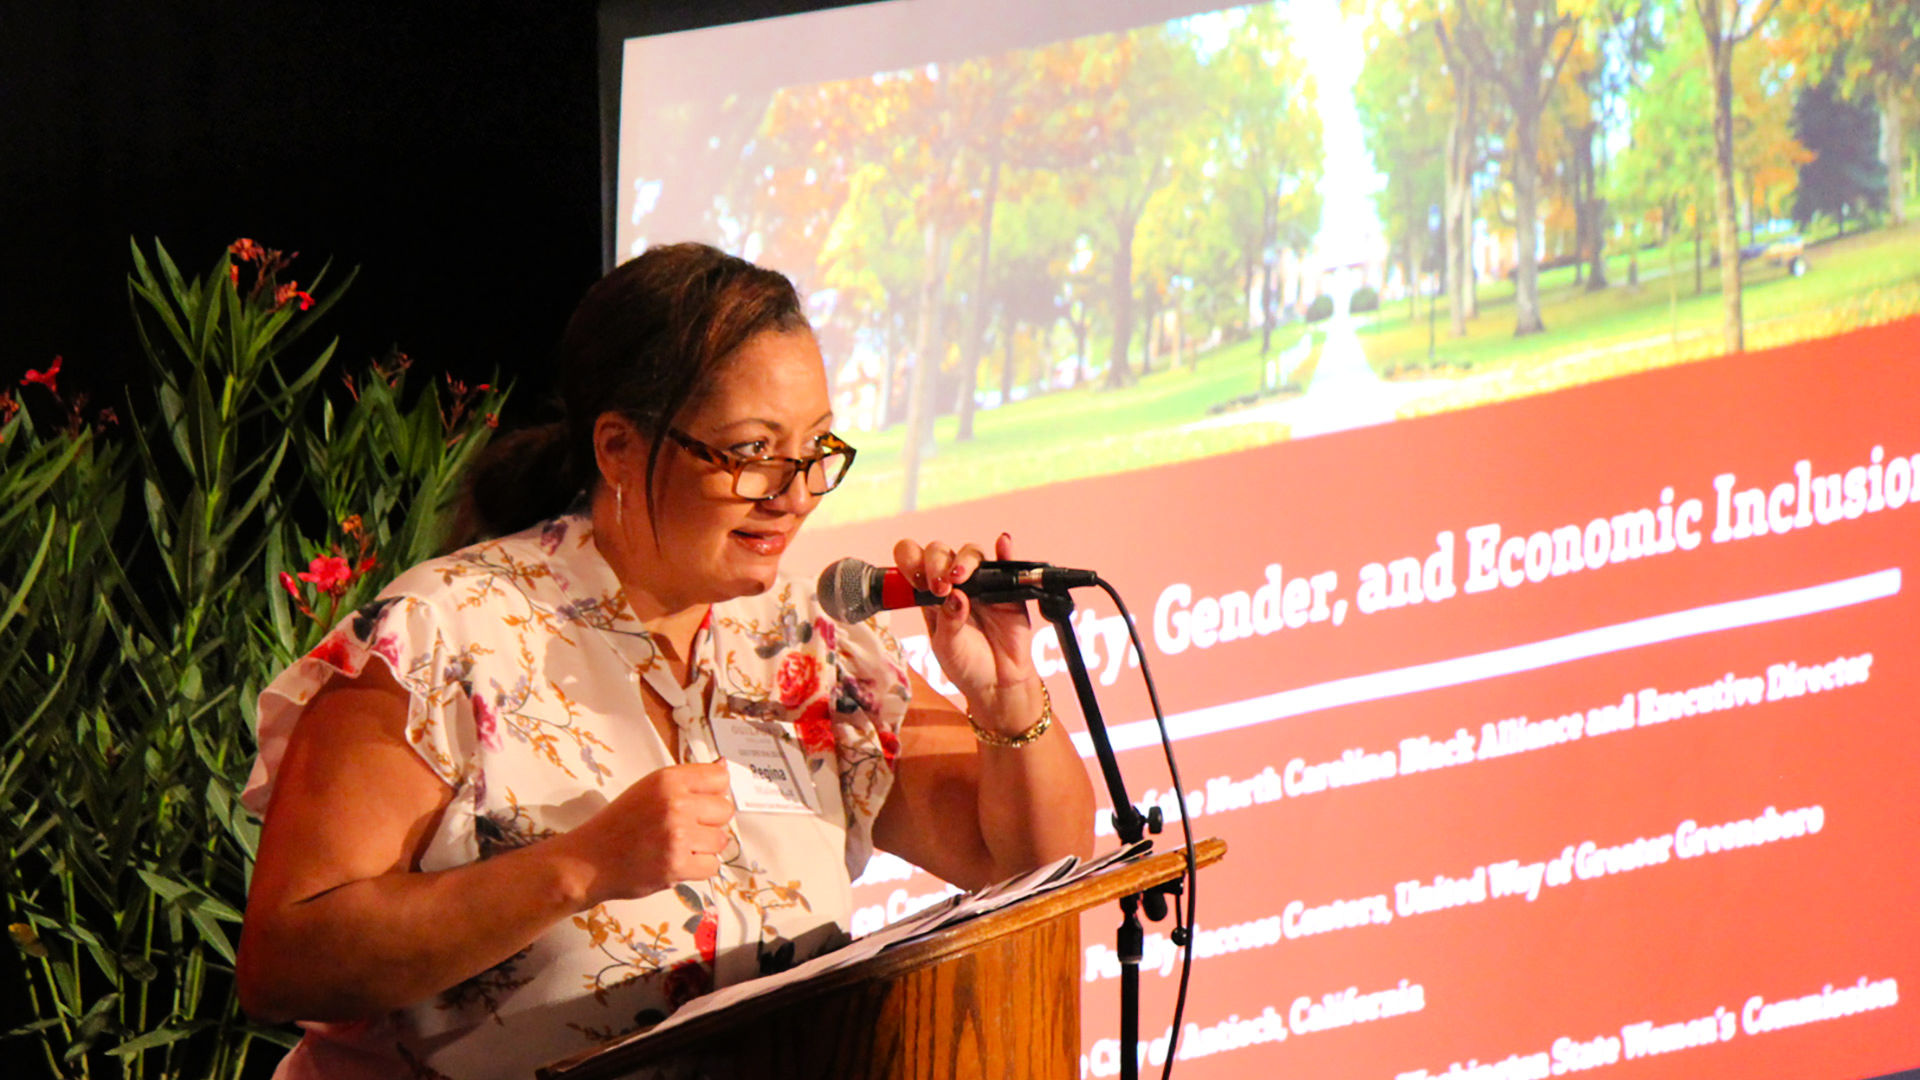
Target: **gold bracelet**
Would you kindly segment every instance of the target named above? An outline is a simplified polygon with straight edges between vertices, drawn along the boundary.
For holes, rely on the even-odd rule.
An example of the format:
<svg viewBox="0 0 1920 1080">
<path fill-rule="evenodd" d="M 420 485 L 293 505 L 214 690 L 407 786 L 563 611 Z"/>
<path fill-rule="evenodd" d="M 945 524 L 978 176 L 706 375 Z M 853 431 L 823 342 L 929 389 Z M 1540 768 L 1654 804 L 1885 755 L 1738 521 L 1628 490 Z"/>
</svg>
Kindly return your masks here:
<svg viewBox="0 0 1920 1080">
<path fill-rule="evenodd" d="M 967 713 L 967 720 L 979 742 L 988 746 L 1019 749 L 1026 746 L 1043 736 L 1051 726 L 1054 718 L 1050 696 L 1043 682 L 1041 686 L 1043 698 L 1043 708 L 1040 718 L 1028 729 L 1016 735 L 1007 735 L 983 728 L 975 722 L 970 712 Z"/>
</svg>

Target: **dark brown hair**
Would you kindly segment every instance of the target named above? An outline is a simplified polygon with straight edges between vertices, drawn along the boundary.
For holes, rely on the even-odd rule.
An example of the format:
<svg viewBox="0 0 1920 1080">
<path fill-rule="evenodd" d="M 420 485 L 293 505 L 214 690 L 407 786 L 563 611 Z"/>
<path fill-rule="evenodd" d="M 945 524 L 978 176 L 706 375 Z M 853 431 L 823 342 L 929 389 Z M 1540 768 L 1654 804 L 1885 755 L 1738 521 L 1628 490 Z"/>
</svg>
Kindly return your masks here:
<svg viewBox="0 0 1920 1080">
<path fill-rule="evenodd" d="M 785 276 L 696 242 L 657 246 L 616 268 L 591 287 L 572 314 L 558 348 L 555 374 L 563 419 L 511 433 L 490 443 L 469 471 L 456 538 L 459 542 L 518 531 L 562 512 L 581 491 L 591 492 L 600 480 L 594 453 L 594 422 L 610 410 L 630 418 L 650 440 L 646 487 L 649 514 L 654 510 L 654 468 L 671 425 L 707 393 L 722 361 L 760 332 L 805 330 L 809 327 L 794 287 Z"/>
</svg>

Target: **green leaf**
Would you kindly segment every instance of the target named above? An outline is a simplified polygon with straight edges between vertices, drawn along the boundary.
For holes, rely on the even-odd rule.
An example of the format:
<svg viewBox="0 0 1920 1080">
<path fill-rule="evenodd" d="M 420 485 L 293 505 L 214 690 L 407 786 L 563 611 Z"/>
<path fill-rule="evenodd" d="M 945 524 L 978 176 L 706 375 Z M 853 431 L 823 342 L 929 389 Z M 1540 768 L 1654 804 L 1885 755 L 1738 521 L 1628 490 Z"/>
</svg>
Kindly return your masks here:
<svg viewBox="0 0 1920 1080">
<path fill-rule="evenodd" d="M 18 516 L 40 508 L 39 499 L 63 477 L 81 454 L 91 446 L 91 435 L 84 435 L 48 444 L 36 453 L 45 456 L 44 460 L 23 462 L 19 467 L 7 469 L 6 480 L 18 482 L 18 487 L 9 486 L 5 494 L 10 504 L 0 514 L 0 528 L 8 525 Z"/>
<path fill-rule="evenodd" d="M 64 1016 L 77 1016 L 80 1008 L 80 998 L 79 987 L 71 963 L 63 959 L 55 959 L 49 965 L 52 985 L 57 998 L 56 1005 Z"/>
<path fill-rule="evenodd" d="M 12 599 L 4 609 L 0 609 L 0 631 L 4 630 L 23 609 L 41 572 L 54 537 L 59 530 L 58 519 L 50 519 L 39 544 L 20 580 L 14 587 Z"/>
<path fill-rule="evenodd" d="M 74 1061 L 89 1051 L 93 1045 L 117 1026 L 112 1014 L 119 1002 L 120 995 L 116 992 L 111 992 L 96 1000 L 81 1018 L 74 1041 L 64 1053 L 63 1060 Z"/>
<path fill-rule="evenodd" d="M 0 1033 L 0 1041 L 22 1036 L 43 1032 L 56 1026 L 60 1023 L 60 1017 L 54 1016 L 29 1022 Z"/>
<path fill-rule="evenodd" d="M 239 923 L 242 919 L 241 912 L 225 902 L 214 897 L 198 886 L 143 868 L 137 872 L 152 892 L 168 903 L 227 922 Z"/>
<path fill-rule="evenodd" d="M 361 514 L 384 577 L 417 560 L 476 445 L 471 422 L 449 442 L 431 392 L 408 395 L 403 377 L 365 377 L 353 402 L 326 384 L 339 342 L 321 341 L 296 356 L 288 350 L 343 294 L 326 266 L 307 285 L 317 304 L 305 313 L 230 289 L 223 256 L 205 278 L 186 277 L 163 246 L 130 243 L 129 308 L 152 374 L 129 389 L 123 439 L 39 437 L 26 410 L 0 428 L 0 658 L 0 806 L 7 807 L 6 901 L 48 955 L 38 969 L 40 1012 L 22 1030 L 68 1029 L 58 1049 L 78 1044 L 77 1063 L 110 1047 L 133 1074 L 179 1075 L 174 1048 L 187 1031 L 216 1027 L 215 1061 L 234 1061 L 251 1038 L 289 1045 L 288 1030 L 244 1026 L 233 1013 L 231 962 L 259 826 L 237 799 L 252 749 L 253 698 L 278 665 L 325 629 L 297 614 L 276 577 L 327 544 L 304 536 L 292 514 L 326 523 Z M 121 984 L 160 990 L 172 1000 L 137 1021 L 131 996 L 103 1009 L 99 996 Z M 345 609 L 375 594 L 382 580 L 360 580 L 339 603 Z"/>
<path fill-rule="evenodd" d="M 169 878 L 143 868 L 137 871 L 138 875 L 154 893 L 169 903 L 175 902 L 184 897 L 192 895 L 194 891 L 192 885 Z"/>
<path fill-rule="evenodd" d="M 193 302 L 200 307 L 200 325 L 194 329 L 194 351 L 190 355 L 195 367 L 207 368 L 207 350 L 213 348 L 221 320 L 221 304 L 213 299 L 219 287 L 207 282 L 207 288 L 202 288 L 202 282 L 194 282 Z M 186 304 L 182 304 L 182 309 L 191 310 Z"/>
<path fill-rule="evenodd" d="M 188 914 L 200 932 L 202 939 L 209 945 L 230 965 L 236 962 L 235 951 L 225 931 L 216 921 L 210 912 L 200 907 L 196 907 L 189 910 Z M 240 922 L 238 913 L 234 913 L 233 918 L 229 921 Z"/>
<path fill-rule="evenodd" d="M 256 527 L 252 517 L 273 491 L 274 481 L 278 479 L 280 464 L 284 459 L 291 440 L 283 437 L 277 441 L 271 459 L 261 471 L 258 479 L 242 505 L 228 514 L 227 524 L 216 532 L 213 538 L 215 546 L 225 548 L 231 545 L 234 536 L 243 528 Z"/>
<path fill-rule="evenodd" d="M 169 1045 L 194 1034 L 211 1026 L 211 1022 L 203 1021 L 193 1023 L 160 1027 L 125 1041 L 110 1050 L 111 1054 L 125 1058 L 159 1047 Z"/>
<path fill-rule="evenodd" d="M 184 297 L 188 291 L 182 276 L 167 250 L 161 242 L 156 240 L 154 245 L 156 257 L 162 269 L 170 294 L 176 297 Z"/>
<path fill-rule="evenodd" d="M 191 354 L 191 343 L 189 337 L 175 316 L 170 296 L 181 295 L 177 288 L 167 292 L 153 275 L 135 243 L 133 249 L 136 260 L 136 277 L 129 282 L 130 291 L 157 315 L 183 355 Z M 165 371 L 167 367 L 163 355 L 149 338 L 137 303 L 133 308 L 136 327 L 146 356 L 157 371 Z M 166 259 L 164 249 L 156 243 L 156 249 L 170 273 L 170 280 L 177 283 L 178 273 Z"/>
</svg>

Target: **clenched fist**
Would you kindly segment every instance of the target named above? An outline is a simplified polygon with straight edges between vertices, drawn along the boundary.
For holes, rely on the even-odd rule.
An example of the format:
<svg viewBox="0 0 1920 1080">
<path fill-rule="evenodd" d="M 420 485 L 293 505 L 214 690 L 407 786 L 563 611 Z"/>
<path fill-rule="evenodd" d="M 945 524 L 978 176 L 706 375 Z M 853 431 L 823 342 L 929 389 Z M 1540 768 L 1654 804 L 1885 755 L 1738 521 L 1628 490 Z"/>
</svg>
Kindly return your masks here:
<svg viewBox="0 0 1920 1080">
<path fill-rule="evenodd" d="M 734 815 L 726 762 L 666 766 L 643 777 L 578 828 L 560 840 L 592 869 L 585 896 L 589 905 L 611 900 L 642 897 L 685 880 L 705 879 L 718 873 L 721 854 L 733 839 L 726 826 Z"/>
</svg>

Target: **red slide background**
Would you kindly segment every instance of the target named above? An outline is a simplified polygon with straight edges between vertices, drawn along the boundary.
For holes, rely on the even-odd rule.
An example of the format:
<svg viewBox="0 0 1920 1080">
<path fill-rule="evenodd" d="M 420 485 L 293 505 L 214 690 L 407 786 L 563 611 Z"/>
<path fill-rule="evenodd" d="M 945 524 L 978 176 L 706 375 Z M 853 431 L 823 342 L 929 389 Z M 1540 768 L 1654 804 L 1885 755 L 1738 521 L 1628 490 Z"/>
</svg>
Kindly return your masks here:
<svg viewBox="0 0 1920 1080">
<path fill-rule="evenodd" d="M 1868 679 L 1837 689 L 1709 712 L 1500 757 L 1228 809 L 1199 804 L 1194 832 L 1226 839 L 1229 857 L 1201 880 L 1201 931 L 1275 919 L 1287 906 L 1382 895 L 1393 905 L 1399 883 L 1467 876 L 1493 862 L 1550 860 L 1586 840 L 1603 847 L 1672 834 L 1683 820 L 1712 825 L 1818 805 L 1824 825 L 1813 834 L 1543 887 L 1536 898 L 1505 896 L 1347 929 L 1254 944 L 1196 960 L 1182 1055 L 1182 1076 L 1401 1077 L 1531 1072 L 1522 1066 L 1573 1061 L 1567 1040 L 1588 1044 L 1609 1076 L 1873 1076 L 1920 1064 L 1920 899 L 1916 648 L 1920 645 L 1920 506 L 1913 503 L 1783 533 L 1715 543 L 1716 475 L 1771 492 L 1805 459 L 1818 476 L 1920 452 L 1920 321 L 1911 320 L 1793 347 L 1670 368 L 1493 406 L 1290 442 L 1219 458 L 1054 486 L 806 536 L 787 564 L 799 571 L 849 553 L 884 564 L 896 536 L 982 541 L 1009 529 L 1022 555 L 1099 569 L 1130 602 L 1170 714 L 1891 570 L 1900 576 L 1891 596 L 1429 690 L 1326 708 L 1177 742 L 1186 789 L 1339 758 L 1346 749 L 1390 750 L 1414 735 L 1441 739 L 1507 718 L 1546 719 L 1613 703 L 1647 688 L 1678 692 L 1792 661 L 1804 667 L 1871 653 Z M 1704 504 L 1698 547 L 1362 615 L 1355 604 L 1363 565 L 1432 553 L 1441 530 L 1454 533 L 1454 585 L 1468 581 L 1467 528 L 1496 522 L 1511 537 L 1658 505 L 1663 487 Z M 1271 562 L 1288 578 L 1335 571 L 1347 617 L 1166 655 L 1152 633 L 1157 599 L 1175 582 L 1199 596 L 1256 590 Z M 1897 986 L 1898 1003 L 1799 1026 L 1757 1030 L 1757 1006 L 1858 983 Z M 1400 987 L 1420 987 L 1419 1010 L 1313 1031 L 1298 1000 Z M 1113 1075 L 1118 983 L 1089 965 L 1082 1012 L 1087 1076 Z M 1725 1038 L 1703 1045 L 1629 1057 L 1624 1027 L 1713 1018 Z M 1175 986 L 1150 948 L 1141 1030 L 1164 1033 Z M 1149 715 L 1135 670 L 1101 691 L 1110 726 Z M 1158 748 L 1121 754 L 1133 798 L 1168 788 Z M 860 887 L 856 903 L 876 906 L 940 888 L 922 876 Z M 1088 917 L 1082 947 L 1093 957 L 1111 945 L 1117 911 Z M 1113 611 L 1091 592 L 1080 602 L 1102 617 Z M 1072 700 L 1066 677 L 1054 677 L 1055 701 Z M 895 632 L 918 633 L 919 618 L 906 612 Z"/>
</svg>

